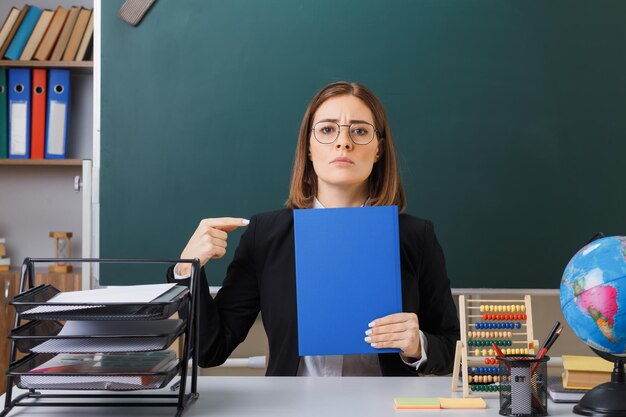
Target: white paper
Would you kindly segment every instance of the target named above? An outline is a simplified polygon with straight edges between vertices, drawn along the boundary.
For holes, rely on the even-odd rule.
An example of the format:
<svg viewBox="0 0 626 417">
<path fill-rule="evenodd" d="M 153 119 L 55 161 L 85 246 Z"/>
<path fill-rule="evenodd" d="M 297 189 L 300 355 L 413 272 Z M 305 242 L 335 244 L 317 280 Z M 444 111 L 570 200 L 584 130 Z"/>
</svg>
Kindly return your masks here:
<svg viewBox="0 0 626 417">
<path fill-rule="evenodd" d="M 74 303 L 89 304 L 129 303 L 148 303 L 173 288 L 177 284 L 171 283 L 166 284 L 139 285 L 133 286 L 110 286 L 105 288 L 90 290 L 66 292 L 62 292 L 56 295 L 46 302 L 48 304 L 70 304 Z"/>
<path fill-rule="evenodd" d="M 13 155 L 26 155 L 26 144 L 27 122 L 27 102 L 15 102 L 11 104 L 11 120 L 10 127 L 11 125 L 10 140 L 10 153 Z"/>
<path fill-rule="evenodd" d="M 97 321 L 71 320 L 67 321 L 57 336 L 83 336 L 106 335 L 167 335 L 173 333 L 180 321 L 181 320 L 173 320 L 166 319 L 162 320 L 140 321 Z"/>
<path fill-rule="evenodd" d="M 50 339 L 31 349 L 33 352 L 40 353 L 71 352 L 78 353 L 101 352 L 136 352 L 156 350 L 163 348 L 166 336 L 157 336 L 153 337 L 94 338 L 74 339 Z M 174 333 L 181 320 L 167 320 L 141 321 L 67 321 L 57 336 L 80 336 L 135 335 L 168 335 Z"/>
<path fill-rule="evenodd" d="M 63 352 L 80 353 L 103 352 L 140 352 L 156 350 L 162 348 L 163 341 L 163 337 L 157 338 L 130 338 L 108 339 L 51 339 L 31 349 L 32 352 L 39 353 L 59 353 Z"/>
<path fill-rule="evenodd" d="M 48 131 L 46 143 L 47 143 L 47 153 L 54 155 L 64 155 L 65 145 L 66 113 L 66 104 L 58 101 L 50 101 L 49 117 L 48 124 Z"/>
<path fill-rule="evenodd" d="M 70 305 L 53 306 L 43 305 L 41 306 L 35 307 L 24 312 L 21 314 L 37 314 L 50 313 L 70 311 L 79 310 L 92 309 L 94 308 L 105 307 L 101 305 L 82 306 Z"/>
<path fill-rule="evenodd" d="M 48 387 L 52 385 L 58 386 L 59 389 L 64 388 L 81 387 L 79 386 L 94 383 L 114 383 L 134 385 L 142 386 L 142 381 L 141 376 L 74 376 L 68 377 L 54 376 L 50 376 L 43 374 L 38 375 L 24 375 L 20 377 L 22 384 L 26 385 L 30 388 Z"/>
</svg>

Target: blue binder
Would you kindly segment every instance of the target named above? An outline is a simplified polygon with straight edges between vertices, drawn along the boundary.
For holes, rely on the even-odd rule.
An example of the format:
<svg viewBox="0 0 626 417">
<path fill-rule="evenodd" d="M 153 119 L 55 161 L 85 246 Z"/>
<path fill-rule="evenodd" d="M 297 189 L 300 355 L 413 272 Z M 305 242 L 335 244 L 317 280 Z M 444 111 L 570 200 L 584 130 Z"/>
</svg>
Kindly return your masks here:
<svg viewBox="0 0 626 417">
<path fill-rule="evenodd" d="M 6 68 L 0 66 L 0 159 L 4 159 L 8 157 L 8 92 L 7 73 Z"/>
<path fill-rule="evenodd" d="M 22 159 L 28 159 L 30 154 L 31 94 L 31 70 L 26 68 L 9 68 L 8 72 L 9 86 L 8 96 L 9 112 L 9 158 Z"/>
<path fill-rule="evenodd" d="M 20 57 L 35 27 L 42 12 L 42 10 L 35 6 L 31 5 L 28 10 L 10 45 L 5 54 L 5 57 L 11 60 L 19 60 Z"/>
<path fill-rule="evenodd" d="M 45 154 L 45 159 L 65 159 L 66 153 L 68 123 L 70 88 L 70 71 L 67 69 L 49 69 L 48 87 L 47 116 Z"/>
<path fill-rule="evenodd" d="M 399 349 L 375 349 L 364 341 L 368 323 L 377 318 L 402 311 L 398 223 L 397 206 L 294 210 L 294 220 L 299 356 L 351 354 L 369 354 L 399 352 Z"/>
</svg>

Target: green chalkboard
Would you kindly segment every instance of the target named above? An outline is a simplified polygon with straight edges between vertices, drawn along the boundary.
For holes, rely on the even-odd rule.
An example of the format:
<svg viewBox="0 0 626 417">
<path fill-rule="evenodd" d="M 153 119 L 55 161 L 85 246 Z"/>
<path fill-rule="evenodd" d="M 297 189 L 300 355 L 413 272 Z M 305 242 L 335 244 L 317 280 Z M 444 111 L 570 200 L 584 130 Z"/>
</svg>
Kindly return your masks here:
<svg viewBox="0 0 626 417">
<path fill-rule="evenodd" d="M 102 56 L 100 240 L 101 257 L 177 257 L 203 217 L 242 216 L 281 208 L 287 194 L 297 132 L 302 115 L 313 93 L 331 81 L 346 80 L 365 83 L 382 99 L 389 116 L 400 157 L 400 170 L 408 195 L 408 213 L 432 219 L 446 255 L 453 287 L 557 288 L 568 258 L 597 230 L 610 234 L 626 234 L 625 158 L 626 152 L 626 1 L 618 0 L 505 1 L 499 0 L 227 0 L 159 0 L 136 28 L 126 24 L 116 15 L 123 1 L 102 1 Z M 163 280 L 163 269 L 147 274 L 104 268 L 101 279 L 106 284 Z M 231 256 L 208 265 L 210 283 L 220 284 Z M 233 249 L 239 234 L 229 240 Z"/>
</svg>

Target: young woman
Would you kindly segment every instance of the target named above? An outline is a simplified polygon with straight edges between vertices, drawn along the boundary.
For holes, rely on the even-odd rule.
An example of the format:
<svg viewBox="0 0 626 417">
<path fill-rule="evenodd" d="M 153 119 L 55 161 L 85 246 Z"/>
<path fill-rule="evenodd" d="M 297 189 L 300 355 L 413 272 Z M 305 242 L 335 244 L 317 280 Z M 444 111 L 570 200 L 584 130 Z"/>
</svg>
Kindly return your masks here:
<svg viewBox="0 0 626 417">
<path fill-rule="evenodd" d="M 228 232 L 246 226 L 220 290 L 214 299 L 210 296 L 203 268 L 200 281 L 199 364 L 205 367 L 216 366 L 224 362 L 245 338 L 260 311 L 269 342 L 269 359 L 267 371 L 268 376 L 323 375 L 392 375 L 445 374 L 451 372 L 455 342 L 459 337 L 459 325 L 445 266 L 444 255 L 435 235 L 432 222 L 400 213 L 399 220 L 403 312 L 376 319 L 369 325 L 364 323 L 364 342 L 376 348 L 400 348 L 401 354 L 298 357 L 297 320 L 293 218 L 292 209 L 397 205 L 400 212 L 405 211 L 406 201 L 397 170 L 396 156 L 386 115 L 380 101 L 365 86 L 355 83 L 337 82 L 324 87 L 311 101 L 304 115 L 298 138 L 289 197 L 283 210 L 255 215 L 249 220 L 238 218 L 211 218 L 202 220 L 181 254 L 181 258 L 198 258 L 203 266 L 211 258 L 221 258 L 226 253 Z M 190 264 L 178 264 L 168 271 L 168 280 L 187 284 Z"/>
</svg>

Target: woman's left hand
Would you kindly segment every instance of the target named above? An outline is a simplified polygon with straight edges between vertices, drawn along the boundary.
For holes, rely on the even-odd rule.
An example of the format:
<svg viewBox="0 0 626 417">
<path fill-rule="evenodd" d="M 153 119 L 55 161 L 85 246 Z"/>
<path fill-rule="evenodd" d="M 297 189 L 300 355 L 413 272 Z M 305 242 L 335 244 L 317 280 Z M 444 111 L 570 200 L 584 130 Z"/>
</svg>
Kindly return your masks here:
<svg viewBox="0 0 626 417">
<path fill-rule="evenodd" d="M 366 336 L 365 341 L 375 348 L 398 348 L 402 350 L 404 356 L 417 359 L 421 358 L 420 334 L 419 329 L 419 322 L 416 314 L 412 313 L 395 313 L 375 320 L 370 323 L 370 329 L 366 331 Z"/>
</svg>

